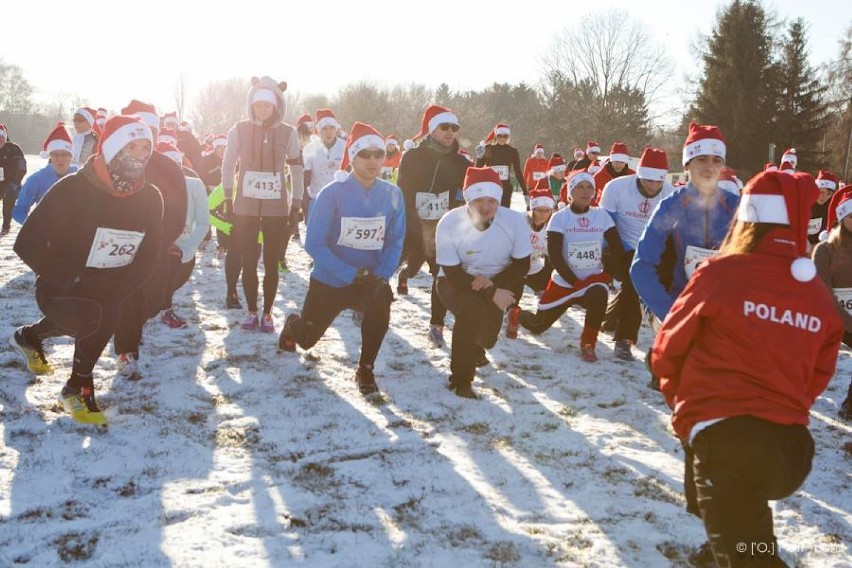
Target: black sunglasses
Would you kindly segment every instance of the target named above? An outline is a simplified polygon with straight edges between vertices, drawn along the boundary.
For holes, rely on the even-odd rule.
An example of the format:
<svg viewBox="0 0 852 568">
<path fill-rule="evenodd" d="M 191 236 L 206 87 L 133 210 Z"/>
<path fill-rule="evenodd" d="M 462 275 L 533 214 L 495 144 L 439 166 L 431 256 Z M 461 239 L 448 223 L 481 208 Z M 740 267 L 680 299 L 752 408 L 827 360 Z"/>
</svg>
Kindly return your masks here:
<svg viewBox="0 0 852 568">
<path fill-rule="evenodd" d="M 377 159 L 384 158 L 386 154 L 385 150 L 379 149 L 373 150 L 365 150 L 359 151 L 356 155 L 357 157 L 365 159 Z"/>
<path fill-rule="evenodd" d="M 459 130 L 459 126 L 455 124 L 449 123 L 441 123 L 443 124 L 439 124 L 438 128 L 443 131 L 451 130 L 454 132 L 458 132 Z"/>
</svg>

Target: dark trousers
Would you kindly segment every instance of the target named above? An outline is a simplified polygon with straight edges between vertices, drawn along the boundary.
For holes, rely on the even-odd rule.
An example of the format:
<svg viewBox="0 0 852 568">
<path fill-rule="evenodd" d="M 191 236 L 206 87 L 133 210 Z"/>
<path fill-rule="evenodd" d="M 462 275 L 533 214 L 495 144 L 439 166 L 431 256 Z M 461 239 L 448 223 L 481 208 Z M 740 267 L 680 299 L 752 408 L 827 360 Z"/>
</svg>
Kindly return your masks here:
<svg viewBox="0 0 852 568">
<path fill-rule="evenodd" d="M 506 180 L 507 181 L 502 181 L 503 193 L 501 201 L 501 206 L 508 208 L 510 208 L 511 204 L 513 189 L 512 185 L 510 181 Z"/>
<path fill-rule="evenodd" d="M 142 338 L 142 332 L 145 322 L 159 312 L 168 289 L 171 277 L 170 255 L 164 250 L 145 283 L 140 289 L 123 302 L 118 326 L 115 331 L 114 348 L 116 354 L 122 354 L 131 353 L 138 356 Z"/>
<path fill-rule="evenodd" d="M 642 320 L 642 310 L 639 298 L 629 275 L 629 267 L 632 262 L 635 250 L 625 251 L 622 261 L 621 273 L 623 277 L 620 289 L 615 292 L 608 305 L 605 318 L 609 322 L 614 322 L 615 335 L 613 339 L 617 341 L 626 339 L 636 343 Z"/>
<path fill-rule="evenodd" d="M 553 268 L 548 259 L 545 259 L 545 264 L 542 270 L 533 274 L 527 275 L 525 280 L 525 284 L 536 293 L 538 293 L 544 290 L 548 284 L 553 271 Z M 521 301 L 519 297 L 517 301 Z"/>
<path fill-rule="evenodd" d="M 234 220 L 233 236 L 242 256 L 242 272 L 243 286 L 247 307 L 250 312 L 257 312 L 259 282 L 257 268 L 261 250 L 257 243 L 260 231 L 263 232 L 262 256 L 265 270 L 263 284 L 264 302 L 263 313 L 270 313 L 277 293 L 279 278 L 277 266 L 286 228 L 286 218 L 279 217 L 236 216 Z"/>
<path fill-rule="evenodd" d="M 181 257 L 170 257 L 170 267 L 169 282 L 166 291 L 161 309 L 168 309 L 172 307 L 174 293 L 184 285 L 190 278 L 196 263 L 195 257 L 185 263 L 181 262 Z"/>
<path fill-rule="evenodd" d="M 457 385 L 472 382 L 475 374 L 476 361 L 484 355 L 484 350 L 493 347 L 497 340 L 503 321 L 503 313 L 493 302 L 468 288 L 461 289 L 453 285 L 444 277 L 437 279 L 437 290 L 444 304 L 455 316 L 455 324 L 453 329 L 451 347 L 451 381 Z"/>
<path fill-rule="evenodd" d="M 432 276 L 430 316 L 430 325 L 435 325 L 444 326 L 447 310 L 438 292 L 437 285 L 437 275 L 440 268 L 435 258 L 426 258 L 430 273 Z"/>
<path fill-rule="evenodd" d="M 225 259 L 225 270 L 227 293 L 229 295 L 235 295 L 238 281 L 242 270 L 242 253 L 239 247 L 234 245 L 234 239 L 230 238 L 228 242 L 230 243 L 227 249 Z M 258 250 L 261 245 L 257 244 Z"/>
<path fill-rule="evenodd" d="M 544 310 L 540 309 L 529 319 L 521 320 L 524 327 L 536 335 L 542 333 L 551 327 L 567 310 L 571 305 L 580 305 L 586 309 L 584 327 L 597 330 L 600 326 L 603 319 L 607 303 L 608 291 L 604 286 L 591 286 L 582 297 L 570 300 L 558 306 Z"/>
<path fill-rule="evenodd" d="M 777 542 L 774 535 L 772 513 L 767 501 L 782 499 L 794 493 L 802 484 L 809 474 L 814 453 L 814 442 L 807 428 L 801 425 L 783 425 L 749 416 L 741 416 L 723 420 L 698 433 L 692 443 L 694 455 L 693 469 L 695 489 L 699 508 L 716 561 L 719 566 L 743 566 L 762 561 L 768 565 L 784 565 L 777 556 Z"/>
<path fill-rule="evenodd" d="M 304 349 L 308 349 L 317 343 L 340 312 L 347 308 L 357 309 L 363 313 L 363 319 L 361 325 L 361 350 L 359 365 L 372 367 L 380 349 L 389 326 L 390 310 L 393 294 L 387 282 L 374 278 L 356 278 L 352 284 L 339 288 L 333 287 L 311 278 L 301 315 L 301 320 L 288 330 L 295 341 Z"/>
<path fill-rule="evenodd" d="M 18 196 L 19 190 L 18 186 L 7 183 L 0 185 L 0 187 L 5 187 L 4 191 L 0 191 L 0 197 L 3 201 L 2 214 L 3 212 L 2 225 L 2 231 L 9 231 L 11 226 L 12 216 L 12 212 Z"/>
<path fill-rule="evenodd" d="M 109 340 L 115 331 L 121 310 L 119 304 L 107 304 L 90 299 L 72 296 L 67 292 L 59 292 L 39 282 L 36 287 L 36 301 L 44 316 L 40 321 L 23 329 L 24 338 L 42 340 L 62 336 L 69 336 L 75 338 L 75 345 L 72 375 L 91 376 L 92 371 Z"/>
</svg>

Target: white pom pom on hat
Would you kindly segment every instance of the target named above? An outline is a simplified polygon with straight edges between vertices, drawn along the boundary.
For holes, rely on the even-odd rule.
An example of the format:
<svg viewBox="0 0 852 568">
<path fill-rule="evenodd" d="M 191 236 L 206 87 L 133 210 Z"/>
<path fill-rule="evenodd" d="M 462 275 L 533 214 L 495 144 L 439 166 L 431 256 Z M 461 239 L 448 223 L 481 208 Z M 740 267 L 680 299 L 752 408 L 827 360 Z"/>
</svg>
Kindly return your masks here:
<svg viewBox="0 0 852 568">
<path fill-rule="evenodd" d="M 347 180 L 349 176 L 348 172 L 341 170 L 337 170 L 334 175 L 334 178 L 336 182 L 343 182 Z"/>
<path fill-rule="evenodd" d="M 817 274 L 817 270 L 815 264 L 810 258 L 804 257 L 800 257 L 795 259 L 791 265 L 791 274 L 797 281 L 804 282 L 808 282 L 814 279 Z"/>
<path fill-rule="evenodd" d="M 412 150 L 415 146 L 415 145 L 414 141 L 410 139 L 406 139 L 403 143 L 403 147 L 405 151 Z"/>
</svg>

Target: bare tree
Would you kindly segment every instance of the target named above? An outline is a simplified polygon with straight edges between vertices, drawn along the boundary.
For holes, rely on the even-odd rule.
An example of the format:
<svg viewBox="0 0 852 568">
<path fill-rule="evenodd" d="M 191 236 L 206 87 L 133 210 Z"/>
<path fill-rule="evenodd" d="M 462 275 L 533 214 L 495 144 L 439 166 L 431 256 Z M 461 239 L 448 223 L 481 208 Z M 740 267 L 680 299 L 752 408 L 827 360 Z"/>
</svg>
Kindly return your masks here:
<svg viewBox="0 0 852 568">
<path fill-rule="evenodd" d="M 185 73 L 181 72 L 174 84 L 173 91 L 176 109 L 179 120 L 183 120 L 185 116 L 186 106 L 186 101 L 188 89 Z"/>
<path fill-rule="evenodd" d="M 205 133 L 225 133 L 237 122 L 247 116 L 246 98 L 249 88 L 250 81 L 245 78 L 232 78 L 224 80 L 211 82 L 196 96 L 192 110 L 192 123 L 197 136 L 203 137 Z"/>
<path fill-rule="evenodd" d="M 0 112 L 9 113 L 29 113 L 33 105 L 32 100 L 33 88 L 24 76 L 22 70 L 19 66 L 5 63 L 3 59 L 0 59 Z"/>
</svg>

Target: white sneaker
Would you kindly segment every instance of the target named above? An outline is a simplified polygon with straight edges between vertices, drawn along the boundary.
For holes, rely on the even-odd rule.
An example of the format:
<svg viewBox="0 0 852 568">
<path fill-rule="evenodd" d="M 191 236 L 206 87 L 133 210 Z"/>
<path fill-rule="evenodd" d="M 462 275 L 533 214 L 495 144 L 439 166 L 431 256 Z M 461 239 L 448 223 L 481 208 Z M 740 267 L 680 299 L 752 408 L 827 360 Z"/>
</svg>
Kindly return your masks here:
<svg viewBox="0 0 852 568">
<path fill-rule="evenodd" d="M 119 356 L 117 367 L 117 375 L 128 380 L 136 381 L 142 378 L 138 365 L 137 357 L 131 353 L 126 353 Z"/>
</svg>

